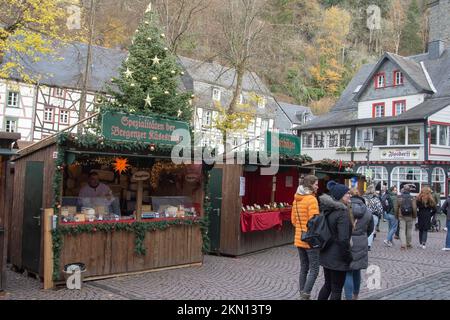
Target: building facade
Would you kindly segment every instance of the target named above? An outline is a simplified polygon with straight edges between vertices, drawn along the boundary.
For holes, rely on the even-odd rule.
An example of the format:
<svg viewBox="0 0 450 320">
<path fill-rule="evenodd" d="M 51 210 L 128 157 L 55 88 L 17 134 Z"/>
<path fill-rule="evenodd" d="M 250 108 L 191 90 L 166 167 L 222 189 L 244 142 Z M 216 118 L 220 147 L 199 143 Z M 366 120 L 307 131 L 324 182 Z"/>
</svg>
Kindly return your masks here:
<svg viewBox="0 0 450 320">
<path fill-rule="evenodd" d="M 281 133 L 292 134 L 297 135 L 296 127 L 307 123 L 312 120 L 314 116 L 310 108 L 308 107 L 286 103 L 284 102 L 278 102 L 277 105 L 277 113 L 275 121 L 275 128 Z"/>
<path fill-rule="evenodd" d="M 389 53 L 384 54 L 376 64 L 363 66 L 350 83 L 337 103 L 328 114 L 316 118 L 307 124 L 298 127 L 302 142 L 302 152 L 309 155 L 315 160 L 327 158 L 355 162 L 357 171 L 372 177 L 375 182 L 380 182 L 400 188 L 406 183 L 415 185 L 417 193 L 424 184 L 429 184 L 444 197 L 450 193 L 450 81 L 450 51 L 448 47 L 448 39 L 440 39 L 441 35 L 450 34 L 450 24 L 443 24 L 448 29 L 432 32 L 430 37 L 437 40 L 430 42 L 428 53 L 409 57 L 404 57 Z M 450 12 L 447 7 L 449 1 L 436 1 L 431 9 L 430 26 L 436 25 L 435 15 L 446 15 L 446 21 L 450 21 Z"/>
</svg>

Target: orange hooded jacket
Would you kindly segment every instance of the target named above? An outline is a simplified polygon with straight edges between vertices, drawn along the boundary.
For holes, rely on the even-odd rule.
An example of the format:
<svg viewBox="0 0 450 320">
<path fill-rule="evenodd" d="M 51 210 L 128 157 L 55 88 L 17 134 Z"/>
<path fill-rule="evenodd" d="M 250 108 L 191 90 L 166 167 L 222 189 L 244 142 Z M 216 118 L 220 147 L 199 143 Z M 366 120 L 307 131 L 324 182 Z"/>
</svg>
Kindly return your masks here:
<svg viewBox="0 0 450 320">
<path fill-rule="evenodd" d="M 297 193 L 295 196 L 291 216 L 291 221 L 295 229 L 295 239 L 294 246 L 306 249 L 310 249 L 309 244 L 301 241 L 301 233 L 307 231 L 307 224 L 310 219 L 314 216 L 319 214 L 319 210 L 318 201 L 316 197 L 312 194 L 301 194 Z M 303 191 L 300 187 L 298 191 L 302 192 Z"/>
</svg>

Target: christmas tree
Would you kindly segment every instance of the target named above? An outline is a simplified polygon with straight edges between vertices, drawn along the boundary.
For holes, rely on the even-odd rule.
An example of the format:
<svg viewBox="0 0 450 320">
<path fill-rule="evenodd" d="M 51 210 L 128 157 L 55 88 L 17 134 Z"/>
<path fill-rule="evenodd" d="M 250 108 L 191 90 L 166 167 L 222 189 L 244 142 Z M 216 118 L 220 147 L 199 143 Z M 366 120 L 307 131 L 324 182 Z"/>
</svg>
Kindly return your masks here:
<svg viewBox="0 0 450 320">
<path fill-rule="evenodd" d="M 117 88 L 109 91 L 113 98 L 112 103 L 107 103 L 101 107 L 102 111 L 108 110 L 154 116 L 160 116 L 190 121 L 192 117 L 192 111 L 190 100 L 194 97 L 188 92 L 178 92 L 181 77 L 184 73 L 176 61 L 176 57 L 167 48 L 164 34 L 159 27 L 157 14 L 151 10 L 150 4 L 143 19 L 136 31 L 127 57 L 120 69 L 120 76 L 111 80 Z"/>
</svg>

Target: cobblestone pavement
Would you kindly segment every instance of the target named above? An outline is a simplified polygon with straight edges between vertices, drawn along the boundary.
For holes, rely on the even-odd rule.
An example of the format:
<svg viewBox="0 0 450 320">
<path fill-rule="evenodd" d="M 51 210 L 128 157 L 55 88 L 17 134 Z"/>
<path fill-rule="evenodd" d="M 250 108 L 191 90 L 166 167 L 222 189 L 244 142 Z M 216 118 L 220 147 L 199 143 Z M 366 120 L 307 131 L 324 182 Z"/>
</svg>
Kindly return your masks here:
<svg viewBox="0 0 450 320">
<path fill-rule="evenodd" d="M 100 300 L 146 299 L 157 300 L 203 300 L 214 299 L 231 300 L 236 299 L 263 300 L 298 300 L 298 282 L 299 264 L 297 250 L 292 246 L 285 246 L 237 258 L 205 256 L 203 267 L 184 268 L 109 279 L 84 283 L 81 291 L 72 291 L 62 288 L 56 290 L 44 291 L 39 281 L 11 271 L 7 272 L 7 284 L 6 293 L 0 299 L 25 299 L 29 300 L 46 299 L 59 299 L 70 300 L 77 299 Z M 446 233 L 430 233 L 426 251 L 418 247 L 418 232 L 413 233 L 415 247 L 406 251 L 400 251 L 398 240 L 393 248 L 387 248 L 382 244 L 386 232 L 380 232 L 370 253 L 370 263 L 379 267 L 381 272 L 381 283 L 380 289 L 369 290 L 365 284 L 367 277 L 363 271 L 363 285 L 360 296 L 363 299 L 450 299 L 450 252 L 441 251 Z M 312 294 L 315 299 L 323 281 L 322 271 Z"/>
</svg>

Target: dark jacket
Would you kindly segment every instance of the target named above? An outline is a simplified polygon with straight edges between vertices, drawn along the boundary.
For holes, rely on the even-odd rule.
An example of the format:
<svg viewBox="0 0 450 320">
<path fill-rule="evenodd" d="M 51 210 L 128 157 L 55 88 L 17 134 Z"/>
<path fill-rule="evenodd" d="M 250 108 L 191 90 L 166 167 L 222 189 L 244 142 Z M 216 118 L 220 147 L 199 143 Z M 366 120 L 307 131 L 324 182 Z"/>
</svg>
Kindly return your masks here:
<svg viewBox="0 0 450 320">
<path fill-rule="evenodd" d="M 398 199 L 398 195 L 395 193 L 389 190 L 387 191 L 391 200 L 392 206 L 392 212 L 391 210 L 390 214 L 395 215 L 395 210 L 397 205 Z"/>
<path fill-rule="evenodd" d="M 396 217 L 398 220 L 401 216 L 402 218 L 401 211 L 401 207 L 403 199 L 402 196 L 405 195 L 410 195 L 410 193 L 409 192 L 405 192 L 400 196 L 398 197 L 396 206 L 395 211 Z M 415 197 L 413 197 L 412 202 L 412 207 L 413 211 L 412 214 L 412 218 L 415 219 L 417 218 L 417 201 Z"/>
<path fill-rule="evenodd" d="M 417 201 L 417 206 L 418 214 L 417 212 L 418 218 L 418 226 L 419 230 L 421 230 L 428 231 L 431 227 L 431 220 L 432 216 L 436 213 L 436 206 L 432 207 L 426 206 L 420 201 Z"/>
<path fill-rule="evenodd" d="M 368 268 L 368 238 L 372 233 L 374 229 L 374 222 L 372 215 L 366 207 L 364 199 L 354 195 L 351 199 L 351 212 L 355 220 L 355 224 L 352 235 L 352 244 L 351 249 L 353 260 L 350 266 L 351 270 L 359 270 Z"/>
<path fill-rule="evenodd" d="M 450 221 L 450 197 L 448 197 L 442 206 L 441 211 L 443 213 L 447 215 L 447 221 Z"/>
<path fill-rule="evenodd" d="M 320 264 L 325 268 L 338 271 L 349 271 L 352 260 L 352 257 L 350 245 L 350 240 L 352 232 L 352 227 L 347 206 L 342 203 L 342 202 L 334 200 L 331 196 L 325 194 L 320 197 L 321 210 L 327 218 L 327 219 L 332 235 L 332 239 L 325 249 L 322 250 L 320 254 Z"/>
<path fill-rule="evenodd" d="M 390 194 L 389 191 L 385 191 L 387 192 L 383 194 L 379 197 L 383 207 L 384 209 L 387 204 L 388 209 L 389 208 L 386 212 L 388 214 L 394 214 L 394 203 Z M 382 202 L 387 201 L 387 203 L 384 203 Z"/>
</svg>

